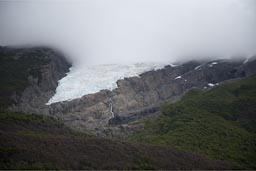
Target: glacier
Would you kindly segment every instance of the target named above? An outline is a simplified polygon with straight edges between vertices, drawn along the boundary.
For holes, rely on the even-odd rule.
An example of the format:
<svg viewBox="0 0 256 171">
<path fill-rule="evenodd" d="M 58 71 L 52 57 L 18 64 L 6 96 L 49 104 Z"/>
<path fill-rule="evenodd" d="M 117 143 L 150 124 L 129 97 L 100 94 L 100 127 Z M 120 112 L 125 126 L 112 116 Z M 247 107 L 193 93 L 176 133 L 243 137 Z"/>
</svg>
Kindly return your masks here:
<svg viewBox="0 0 256 171">
<path fill-rule="evenodd" d="M 106 90 L 112 90 L 118 87 L 116 81 L 122 79 L 126 77 L 131 77 L 138 76 L 143 73 L 152 70 L 156 70 L 164 68 L 167 64 L 155 63 L 136 63 L 134 64 L 130 64 L 126 65 L 120 64 L 91 65 L 87 65 L 75 66 L 71 67 L 70 70 L 65 77 L 58 81 L 58 85 L 55 92 L 54 96 L 50 98 L 46 105 L 49 105 L 53 103 L 65 101 L 69 101 L 74 99 L 81 98 L 82 96 L 99 92 L 101 90 Z M 168 64 L 174 67 L 176 65 Z"/>
</svg>

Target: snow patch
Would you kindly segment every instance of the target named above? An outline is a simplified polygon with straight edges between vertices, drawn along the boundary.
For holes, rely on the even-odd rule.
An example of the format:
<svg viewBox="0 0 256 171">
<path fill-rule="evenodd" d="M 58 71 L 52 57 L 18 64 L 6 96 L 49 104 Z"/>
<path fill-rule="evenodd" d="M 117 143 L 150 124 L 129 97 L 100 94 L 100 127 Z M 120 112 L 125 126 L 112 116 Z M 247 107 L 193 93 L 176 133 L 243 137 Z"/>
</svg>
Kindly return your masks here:
<svg viewBox="0 0 256 171">
<path fill-rule="evenodd" d="M 199 69 L 200 70 L 202 66 L 206 65 L 204 64 L 202 64 L 198 66 L 193 69 L 198 70 Z"/>
<path fill-rule="evenodd" d="M 209 64 L 209 67 L 213 67 L 213 65 L 219 64 L 216 62 L 211 62 L 213 63 Z"/>
<path fill-rule="evenodd" d="M 170 64 L 171 67 L 176 67 L 180 65 L 177 64 Z"/>
<path fill-rule="evenodd" d="M 198 65 L 200 66 L 195 67 L 195 70 L 197 70 L 203 65 Z"/>
<path fill-rule="evenodd" d="M 212 87 L 216 85 L 212 83 L 208 83 L 208 86 Z"/>
<path fill-rule="evenodd" d="M 181 76 L 178 76 L 174 78 L 176 79 L 174 80 L 182 78 Z"/>
<path fill-rule="evenodd" d="M 75 67 L 71 67 L 69 72 L 67 76 L 58 81 L 58 86 L 55 95 L 45 104 L 48 105 L 58 102 L 76 99 L 88 94 L 93 94 L 105 89 L 110 90 L 117 88 L 116 81 L 124 78 L 129 77 L 138 76 L 143 73 L 152 70 L 156 70 L 164 68 L 166 66 L 165 64 L 149 63 L 135 63 L 137 64 L 123 65 L 116 64 L 100 65 L 83 66 Z"/>
<path fill-rule="evenodd" d="M 243 63 L 244 64 L 248 63 L 249 59 L 250 61 L 250 56 L 248 59 L 247 57 Z"/>
</svg>

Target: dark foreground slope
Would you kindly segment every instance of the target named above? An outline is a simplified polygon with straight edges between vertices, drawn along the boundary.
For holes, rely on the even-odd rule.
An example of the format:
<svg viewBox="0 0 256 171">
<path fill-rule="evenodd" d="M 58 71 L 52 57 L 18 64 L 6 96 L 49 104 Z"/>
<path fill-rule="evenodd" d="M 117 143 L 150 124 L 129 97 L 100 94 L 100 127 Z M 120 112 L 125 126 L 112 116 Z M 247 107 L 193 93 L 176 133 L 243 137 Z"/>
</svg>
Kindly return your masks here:
<svg viewBox="0 0 256 171">
<path fill-rule="evenodd" d="M 256 95 L 256 76 L 250 78 L 222 85 L 205 92 L 198 90 L 192 90 L 183 97 L 181 101 L 173 104 L 168 104 L 163 107 L 161 116 L 156 120 L 149 120 L 146 124 L 145 129 L 140 133 L 131 138 L 134 141 L 145 142 L 155 144 L 169 145 L 185 151 L 196 152 L 213 159 L 219 159 L 229 161 L 243 169 L 256 169 Z"/>
<path fill-rule="evenodd" d="M 82 134 L 75 133 L 66 128 L 58 122 L 48 117 L 29 114 L 8 112 L 0 112 L 0 169 L 230 169 L 233 167 L 225 162 L 209 160 L 203 157 L 191 153 L 181 152 L 168 147 L 163 147 L 150 145 L 134 144 L 121 141 L 116 141 L 96 138 Z"/>
</svg>

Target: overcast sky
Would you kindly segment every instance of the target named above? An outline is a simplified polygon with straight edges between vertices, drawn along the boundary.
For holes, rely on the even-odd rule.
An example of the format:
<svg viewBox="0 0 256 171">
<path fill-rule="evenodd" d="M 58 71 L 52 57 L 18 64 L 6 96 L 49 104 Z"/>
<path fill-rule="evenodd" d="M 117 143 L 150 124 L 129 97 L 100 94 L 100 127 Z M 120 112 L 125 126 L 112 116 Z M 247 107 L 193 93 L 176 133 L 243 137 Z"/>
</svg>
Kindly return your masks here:
<svg viewBox="0 0 256 171">
<path fill-rule="evenodd" d="M 0 1 L 0 45 L 26 45 L 35 46 L 39 45 L 52 46 L 58 48 L 76 63 L 96 64 L 103 63 L 165 62 L 170 62 L 183 59 L 205 57 L 229 57 L 235 55 L 247 55 L 256 54 L 256 0 L 19 0 L 8 0 Z"/>
</svg>

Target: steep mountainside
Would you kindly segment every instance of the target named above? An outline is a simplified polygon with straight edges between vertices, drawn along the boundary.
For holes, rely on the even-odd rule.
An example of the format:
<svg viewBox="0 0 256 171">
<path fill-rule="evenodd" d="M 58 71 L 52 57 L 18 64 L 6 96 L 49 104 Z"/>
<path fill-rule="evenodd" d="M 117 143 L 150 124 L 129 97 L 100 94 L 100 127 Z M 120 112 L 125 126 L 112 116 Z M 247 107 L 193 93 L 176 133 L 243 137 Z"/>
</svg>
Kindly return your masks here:
<svg viewBox="0 0 256 171">
<path fill-rule="evenodd" d="M 185 95 L 179 102 L 165 105 L 162 110 L 162 114 L 156 119 L 147 121 L 145 128 L 143 131 L 133 136 L 131 139 L 135 141 L 156 144 L 169 145 L 185 151 L 190 151 L 197 152 L 213 159 L 220 159 L 230 161 L 244 169 L 256 169 L 255 160 L 256 162 L 256 76 L 231 83 L 221 85 L 208 91 L 203 92 L 198 89 L 192 90 Z"/>
<path fill-rule="evenodd" d="M 37 108 L 44 105 L 54 93 L 57 86 L 57 81 L 63 77 L 64 77 L 70 65 L 64 58 L 61 54 L 52 50 L 48 48 L 41 47 L 35 48 L 18 48 L 0 47 L 0 108 L 4 108 L 9 107 L 13 109 L 13 110 L 33 112 L 37 113 Z"/>
<path fill-rule="evenodd" d="M 46 48 L 19 49 L 1 48 L 1 87 L 1 104 L 6 107 L 7 105 L 10 110 L 49 115 L 53 116 L 61 121 L 70 128 L 86 132 L 88 131 L 101 136 L 125 138 L 131 133 L 142 128 L 144 124 L 140 124 L 141 119 L 157 115 L 162 104 L 168 101 L 175 101 L 188 90 L 194 87 L 202 89 L 208 89 L 227 80 L 247 77 L 256 73 L 256 61 L 254 57 L 249 60 L 234 60 L 194 61 L 185 63 L 178 66 L 167 66 L 161 70 L 151 71 L 142 74 L 138 77 L 125 78 L 117 81 L 118 88 L 114 89 L 113 91 L 103 90 L 98 93 L 86 95 L 79 99 L 75 99 L 71 101 L 60 102 L 47 105 L 48 100 L 52 97 L 57 86 L 57 81 L 64 76 L 70 66 L 64 58 L 58 53 Z M 16 93 L 10 93 L 13 89 Z"/>
</svg>

